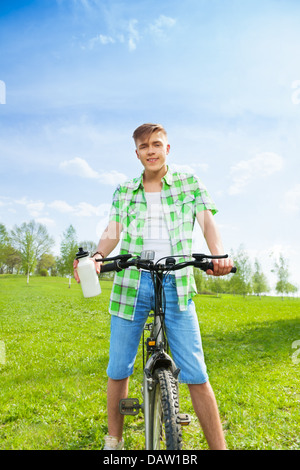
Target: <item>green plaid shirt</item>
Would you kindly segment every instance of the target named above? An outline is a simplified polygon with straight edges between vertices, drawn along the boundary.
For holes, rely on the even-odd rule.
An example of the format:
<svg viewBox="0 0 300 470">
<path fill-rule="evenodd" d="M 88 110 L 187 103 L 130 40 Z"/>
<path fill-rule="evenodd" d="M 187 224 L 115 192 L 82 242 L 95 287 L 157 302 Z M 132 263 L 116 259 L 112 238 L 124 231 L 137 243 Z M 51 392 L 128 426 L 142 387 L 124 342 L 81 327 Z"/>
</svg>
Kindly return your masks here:
<svg viewBox="0 0 300 470">
<path fill-rule="evenodd" d="M 196 214 L 204 210 L 211 210 L 214 215 L 217 210 L 205 187 L 197 176 L 178 172 L 172 173 L 169 169 L 162 179 L 161 201 L 170 238 L 171 247 L 173 255 L 192 255 L 192 235 Z M 134 256 L 139 256 L 143 249 L 143 231 L 145 223 L 145 216 L 147 209 L 147 204 L 143 184 L 143 175 L 119 186 L 114 193 L 110 216 L 110 221 L 121 222 L 123 227 L 120 254 L 130 253 Z M 109 309 L 110 313 L 133 321 L 140 279 L 140 271 L 134 267 L 130 267 L 115 274 Z M 181 270 L 175 271 L 177 292 L 180 310 L 186 310 L 188 301 L 197 292 L 192 267 L 188 267 Z M 178 263 L 188 258 L 177 258 Z"/>
</svg>

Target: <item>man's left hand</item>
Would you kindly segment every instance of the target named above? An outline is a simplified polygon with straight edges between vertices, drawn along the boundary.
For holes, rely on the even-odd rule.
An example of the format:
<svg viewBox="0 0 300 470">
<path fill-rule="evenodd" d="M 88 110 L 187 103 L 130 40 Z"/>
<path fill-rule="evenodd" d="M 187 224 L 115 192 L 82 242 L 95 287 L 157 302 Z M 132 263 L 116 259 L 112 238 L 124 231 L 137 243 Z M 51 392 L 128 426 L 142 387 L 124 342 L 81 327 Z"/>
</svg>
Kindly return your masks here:
<svg viewBox="0 0 300 470">
<path fill-rule="evenodd" d="M 223 259 L 213 259 L 212 261 L 214 266 L 214 270 L 208 270 L 205 272 L 209 275 L 218 276 L 222 276 L 226 275 L 230 273 L 233 266 L 233 260 L 230 258 L 225 258 Z"/>
</svg>

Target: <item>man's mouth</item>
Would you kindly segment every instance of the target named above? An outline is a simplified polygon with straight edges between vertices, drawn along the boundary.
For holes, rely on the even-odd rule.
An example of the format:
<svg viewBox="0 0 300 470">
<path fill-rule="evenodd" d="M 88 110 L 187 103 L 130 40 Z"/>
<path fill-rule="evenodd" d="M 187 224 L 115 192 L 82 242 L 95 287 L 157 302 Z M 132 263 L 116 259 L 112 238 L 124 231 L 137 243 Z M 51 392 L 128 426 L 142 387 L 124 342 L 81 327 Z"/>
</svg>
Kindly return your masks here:
<svg viewBox="0 0 300 470">
<path fill-rule="evenodd" d="M 146 160 L 149 162 L 155 162 L 159 159 L 157 158 L 150 158 Z"/>
</svg>

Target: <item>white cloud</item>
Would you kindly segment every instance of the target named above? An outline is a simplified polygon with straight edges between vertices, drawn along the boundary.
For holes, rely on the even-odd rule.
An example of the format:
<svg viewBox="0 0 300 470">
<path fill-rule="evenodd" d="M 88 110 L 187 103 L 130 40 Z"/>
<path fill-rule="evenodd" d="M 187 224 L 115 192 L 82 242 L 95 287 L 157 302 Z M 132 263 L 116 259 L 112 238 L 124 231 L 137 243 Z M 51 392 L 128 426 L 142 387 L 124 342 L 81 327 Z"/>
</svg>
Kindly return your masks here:
<svg viewBox="0 0 300 470">
<path fill-rule="evenodd" d="M 180 164 L 172 163 L 169 165 L 171 170 L 175 172 L 179 172 L 188 173 L 194 174 L 195 173 L 195 169 L 191 166 L 186 164 Z"/>
<path fill-rule="evenodd" d="M 140 36 L 139 32 L 136 27 L 138 22 L 136 19 L 132 19 L 129 21 L 128 28 L 129 37 L 128 42 L 128 46 L 130 51 L 134 51 L 136 48 L 138 40 L 139 42 Z"/>
<path fill-rule="evenodd" d="M 52 219 L 44 217 L 39 217 L 35 219 L 36 221 L 37 222 L 41 224 L 46 226 L 47 227 L 51 227 L 55 226 L 55 221 Z"/>
<path fill-rule="evenodd" d="M 78 176 L 81 176 L 85 178 L 98 178 L 99 174 L 89 166 L 89 165 L 84 159 L 77 157 L 71 160 L 65 161 L 60 164 L 60 168 L 64 169 L 65 170 L 70 174 Z"/>
<path fill-rule="evenodd" d="M 243 160 L 239 162 L 231 168 L 230 172 L 232 177 L 232 183 L 229 189 L 229 194 L 234 195 L 241 193 L 243 190 L 250 182 L 254 178 L 260 178 L 268 176 L 272 174 L 281 170 L 283 166 L 283 158 L 276 153 L 268 152 L 263 152 L 248 160 Z"/>
<path fill-rule="evenodd" d="M 292 94 L 292 98 L 291 96 L 292 102 L 293 104 L 298 105 L 300 104 L 300 80 L 296 80 L 292 82 L 292 88 L 295 90 Z"/>
<path fill-rule="evenodd" d="M 25 206 L 30 216 L 35 218 L 40 216 L 41 212 L 43 212 L 45 207 L 45 203 L 41 201 L 36 201 L 30 200 L 29 201 L 27 197 L 22 197 L 21 199 L 11 200 L 10 204 L 16 204 Z"/>
<path fill-rule="evenodd" d="M 91 168 L 91 166 L 82 158 L 77 157 L 71 160 L 65 161 L 60 164 L 60 168 L 72 175 L 79 176 L 85 178 L 98 179 L 102 184 L 106 184 L 114 186 L 125 182 L 128 178 L 126 175 L 115 170 L 108 172 L 103 171 L 98 172 Z"/>
<path fill-rule="evenodd" d="M 93 49 L 96 44 L 99 43 L 103 45 L 112 44 L 113 44 L 117 41 L 115 39 L 110 36 L 100 34 L 95 37 L 89 40 L 89 49 Z"/>
<path fill-rule="evenodd" d="M 129 51 L 134 51 L 136 48 L 141 36 L 137 26 L 139 22 L 135 19 L 131 19 L 125 23 L 125 24 L 115 36 L 103 34 L 98 35 L 89 40 L 88 44 L 88 48 L 92 49 L 99 44 L 105 46 L 111 44 L 121 43 L 119 44 L 127 43 Z M 85 49 L 85 47 L 82 48 Z"/>
<path fill-rule="evenodd" d="M 73 213 L 77 217 L 90 217 L 95 216 L 100 217 L 104 217 L 108 215 L 110 208 L 110 204 L 102 204 L 95 206 L 89 203 L 85 202 L 81 202 L 75 205 L 71 205 L 67 202 L 62 200 L 56 200 L 46 205 L 50 208 L 61 213 Z"/>
<path fill-rule="evenodd" d="M 155 35 L 160 37 L 165 35 L 166 31 L 167 30 L 173 27 L 176 23 L 176 19 L 162 15 L 160 15 L 149 27 L 150 31 Z"/>
<path fill-rule="evenodd" d="M 34 202 L 27 204 L 27 209 L 29 213 L 32 217 L 38 217 L 43 210 L 45 206 L 45 204 L 44 203 L 39 201 L 40 202 Z"/>
<path fill-rule="evenodd" d="M 106 44 L 110 44 L 115 42 L 115 41 L 111 36 L 107 36 L 100 34 L 99 37 L 100 42 L 105 45 Z"/>
<path fill-rule="evenodd" d="M 104 172 L 100 174 L 99 178 L 102 183 L 114 186 L 116 186 L 123 183 L 128 180 L 128 177 L 122 173 L 113 170 L 110 172 Z"/>
<path fill-rule="evenodd" d="M 49 204 L 48 205 L 49 207 L 62 213 L 69 213 L 74 211 L 74 207 L 67 203 L 67 202 L 60 200 L 56 200 Z"/>
<path fill-rule="evenodd" d="M 58 212 L 64 214 L 71 214 L 75 217 L 91 217 L 96 216 L 100 218 L 106 218 L 109 213 L 111 205 L 107 203 L 102 203 L 95 206 L 87 202 L 82 201 L 76 204 L 71 205 L 69 202 L 62 200 L 55 200 L 49 203 L 47 203 L 40 201 L 28 200 L 27 197 L 22 197 L 21 199 L 3 198 L 6 201 L 0 201 L 0 205 L 6 208 L 6 213 L 9 207 L 12 211 L 15 207 L 22 206 L 21 211 L 23 215 L 26 209 L 30 216 L 34 218 L 37 222 L 42 223 L 48 226 L 53 226 L 55 223 L 53 219 L 55 213 Z"/>
<path fill-rule="evenodd" d="M 300 184 L 296 184 L 295 186 L 288 191 L 287 191 L 285 195 L 284 194 L 283 202 L 280 207 L 285 210 L 289 213 L 298 213 L 300 210 Z"/>
<path fill-rule="evenodd" d="M 56 211 L 63 213 L 73 213 L 74 216 L 79 217 L 90 217 L 94 216 L 101 217 L 105 217 L 108 215 L 110 208 L 110 204 L 102 204 L 95 206 L 89 203 L 85 202 L 81 202 L 75 205 L 71 206 L 68 202 L 60 200 L 56 200 L 49 204 L 48 203 L 48 207 Z"/>
<path fill-rule="evenodd" d="M 76 207 L 75 211 L 75 215 L 81 217 L 90 217 L 95 216 L 100 217 L 104 217 L 108 215 L 110 209 L 110 205 L 108 204 L 101 204 L 98 206 L 94 206 L 90 204 L 85 202 L 80 202 Z"/>
<path fill-rule="evenodd" d="M 193 174 L 197 174 L 199 170 L 199 168 L 202 172 L 207 171 L 208 167 L 208 164 L 204 163 L 195 164 L 193 163 L 189 165 L 188 164 L 184 164 L 170 163 L 169 167 L 172 171 L 179 172 L 189 173 Z"/>
<path fill-rule="evenodd" d="M 160 40 L 166 36 L 168 30 L 175 26 L 177 20 L 173 18 L 161 15 L 146 27 L 141 29 L 138 25 L 138 19 L 133 18 L 116 25 L 118 31 L 114 35 L 100 34 L 90 40 L 88 44 L 88 49 L 93 49 L 98 43 L 105 46 L 111 44 L 123 43 L 127 44 L 129 51 L 131 52 L 136 50 L 138 44 L 144 35 L 149 35 Z"/>
</svg>

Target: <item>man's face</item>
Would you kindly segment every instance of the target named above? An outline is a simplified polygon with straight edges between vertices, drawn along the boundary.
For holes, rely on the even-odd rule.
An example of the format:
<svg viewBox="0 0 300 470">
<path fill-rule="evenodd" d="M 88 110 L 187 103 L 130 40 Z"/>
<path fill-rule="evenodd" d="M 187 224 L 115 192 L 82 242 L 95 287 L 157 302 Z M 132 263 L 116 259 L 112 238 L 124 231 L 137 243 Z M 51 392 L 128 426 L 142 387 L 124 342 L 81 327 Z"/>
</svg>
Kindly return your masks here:
<svg viewBox="0 0 300 470">
<path fill-rule="evenodd" d="M 156 131 L 151 134 L 150 137 L 141 138 L 136 141 L 136 153 L 138 158 L 141 162 L 145 169 L 149 171 L 157 172 L 166 167 L 166 158 L 170 150 L 170 146 L 164 133 L 160 131 Z"/>
</svg>

